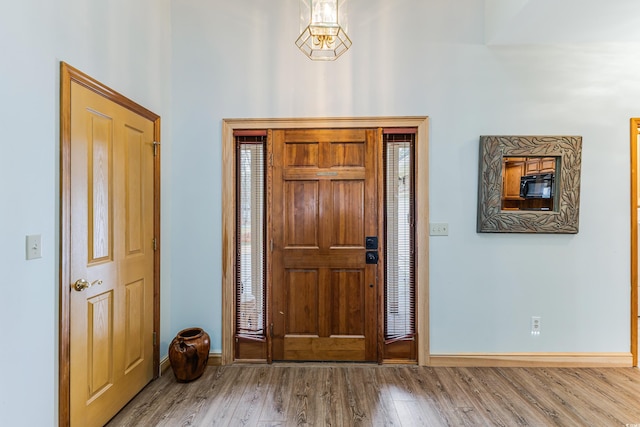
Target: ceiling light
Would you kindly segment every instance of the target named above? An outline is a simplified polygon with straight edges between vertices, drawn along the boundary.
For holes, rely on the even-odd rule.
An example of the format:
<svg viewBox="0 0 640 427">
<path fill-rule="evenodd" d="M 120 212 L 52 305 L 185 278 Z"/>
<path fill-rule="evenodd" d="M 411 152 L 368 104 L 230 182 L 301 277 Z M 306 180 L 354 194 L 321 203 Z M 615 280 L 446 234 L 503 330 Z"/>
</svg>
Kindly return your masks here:
<svg viewBox="0 0 640 427">
<path fill-rule="evenodd" d="M 333 61 L 348 50 L 352 43 L 346 32 L 346 0 L 300 0 L 300 23 L 301 33 L 296 42 L 297 47 L 312 60 Z"/>
</svg>

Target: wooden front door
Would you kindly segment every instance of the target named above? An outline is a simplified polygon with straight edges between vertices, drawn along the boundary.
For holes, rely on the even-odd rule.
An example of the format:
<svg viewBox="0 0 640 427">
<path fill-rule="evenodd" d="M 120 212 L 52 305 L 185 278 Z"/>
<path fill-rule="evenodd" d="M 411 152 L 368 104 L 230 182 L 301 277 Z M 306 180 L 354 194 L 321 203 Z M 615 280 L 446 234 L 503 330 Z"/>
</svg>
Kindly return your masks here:
<svg viewBox="0 0 640 427">
<path fill-rule="evenodd" d="M 365 237 L 382 236 L 378 223 L 377 147 L 378 133 L 374 129 L 314 130 L 273 130 L 273 153 L 271 221 L 273 245 L 272 254 L 272 352 L 273 360 L 377 361 L 377 264 L 366 264 Z"/>
<path fill-rule="evenodd" d="M 70 139 L 70 284 L 69 295 L 70 425 L 75 426 L 102 426 L 153 378 L 154 353 L 154 122 L 133 112 L 78 83 L 71 82 Z"/>
</svg>

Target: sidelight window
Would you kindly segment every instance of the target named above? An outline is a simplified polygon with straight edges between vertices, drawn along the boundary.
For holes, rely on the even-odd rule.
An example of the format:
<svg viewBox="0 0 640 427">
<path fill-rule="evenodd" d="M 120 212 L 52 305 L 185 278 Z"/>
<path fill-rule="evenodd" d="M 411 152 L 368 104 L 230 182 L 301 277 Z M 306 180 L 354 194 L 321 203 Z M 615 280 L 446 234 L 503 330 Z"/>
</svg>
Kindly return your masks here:
<svg viewBox="0 0 640 427">
<path fill-rule="evenodd" d="M 384 330 L 385 340 L 393 340 L 413 337 L 415 333 L 415 294 L 414 271 L 414 195 L 414 150 L 415 134 L 391 133 L 383 134 L 384 148 L 385 186 L 385 235 L 386 239 L 385 268 L 385 321 Z"/>
<path fill-rule="evenodd" d="M 236 228 L 238 235 L 236 241 L 236 335 L 264 337 L 264 325 L 265 321 L 264 308 L 265 288 L 264 284 L 265 264 L 264 242 L 265 230 L 265 204 L 264 200 L 265 186 L 264 178 L 265 162 L 265 145 L 266 135 L 236 135 L 237 163 L 237 199 Z"/>
</svg>

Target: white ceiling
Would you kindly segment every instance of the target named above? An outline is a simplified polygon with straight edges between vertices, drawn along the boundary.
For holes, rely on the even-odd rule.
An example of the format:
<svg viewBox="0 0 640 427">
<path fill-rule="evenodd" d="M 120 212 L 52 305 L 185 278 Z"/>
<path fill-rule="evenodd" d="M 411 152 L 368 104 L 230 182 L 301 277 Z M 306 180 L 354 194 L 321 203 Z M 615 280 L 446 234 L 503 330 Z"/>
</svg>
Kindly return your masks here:
<svg viewBox="0 0 640 427">
<path fill-rule="evenodd" d="M 487 44 L 533 44 L 566 43 L 632 42 L 640 42 L 640 2 L 636 0 L 485 0 L 485 39 Z"/>
</svg>

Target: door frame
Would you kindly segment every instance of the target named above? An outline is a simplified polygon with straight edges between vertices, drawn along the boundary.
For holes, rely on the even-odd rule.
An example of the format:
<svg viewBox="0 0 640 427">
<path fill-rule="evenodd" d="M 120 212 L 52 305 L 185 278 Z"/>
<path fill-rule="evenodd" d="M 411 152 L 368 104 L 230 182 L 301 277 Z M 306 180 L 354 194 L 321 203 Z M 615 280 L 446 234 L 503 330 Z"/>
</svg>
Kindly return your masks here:
<svg viewBox="0 0 640 427">
<path fill-rule="evenodd" d="M 64 62 L 60 62 L 60 217 L 59 325 L 59 426 L 70 426 L 70 296 L 72 279 L 70 266 L 71 248 L 71 85 L 76 82 L 101 96 L 153 122 L 156 153 L 154 157 L 154 231 L 157 249 L 154 253 L 153 319 L 154 331 L 157 338 L 160 324 L 160 156 L 160 117 L 152 112 Z M 154 379 L 159 375 L 159 341 L 156 337 L 153 344 L 153 365 Z"/>
<path fill-rule="evenodd" d="M 638 184 L 638 140 L 640 133 L 640 118 L 631 118 L 630 123 L 630 226 L 631 233 L 630 238 L 630 255 L 631 309 L 630 321 L 631 323 L 631 344 L 632 366 L 638 366 L 638 260 L 638 204 L 640 200 Z"/>
<path fill-rule="evenodd" d="M 328 128 L 337 129 L 360 128 L 417 128 L 415 157 L 415 195 L 416 223 L 415 234 L 416 238 L 415 269 L 416 299 L 416 336 L 418 340 L 417 354 L 418 364 L 424 366 L 430 364 L 429 343 L 429 239 L 428 226 L 429 222 L 428 161 L 428 116 L 417 117 L 375 117 L 353 118 L 294 118 L 272 119 L 223 119 L 222 126 L 222 350 L 221 364 L 225 365 L 234 363 L 235 287 L 236 249 L 236 171 L 234 130 L 302 129 L 313 129 Z"/>
</svg>

